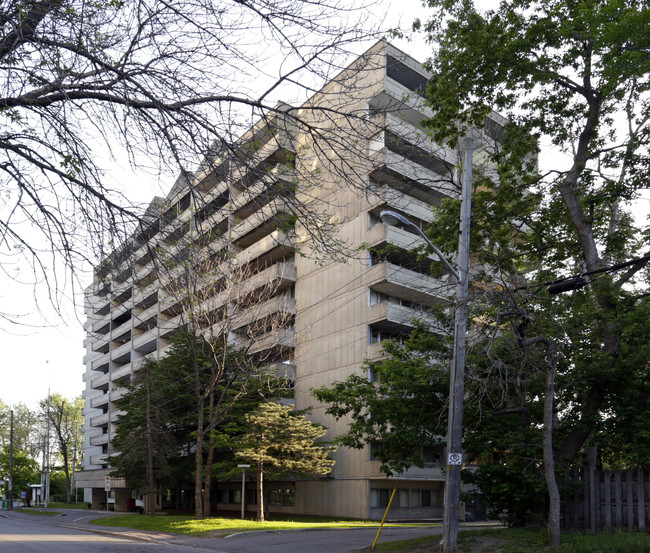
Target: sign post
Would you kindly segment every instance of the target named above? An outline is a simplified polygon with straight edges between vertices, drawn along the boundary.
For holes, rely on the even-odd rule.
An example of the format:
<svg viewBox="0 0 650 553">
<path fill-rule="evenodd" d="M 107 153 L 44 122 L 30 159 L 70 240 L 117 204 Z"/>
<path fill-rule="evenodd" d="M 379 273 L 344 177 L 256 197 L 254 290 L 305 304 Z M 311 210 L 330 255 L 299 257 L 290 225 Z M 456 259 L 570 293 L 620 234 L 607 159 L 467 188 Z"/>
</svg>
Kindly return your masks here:
<svg viewBox="0 0 650 553">
<path fill-rule="evenodd" d="M 109 476 L 105 476 L 105 484 L 104 488 L 106 493 L 106 522 L 108 525 L 109 497 L 109 493 L 111 489 L 111 477 Z"/>
</svg>

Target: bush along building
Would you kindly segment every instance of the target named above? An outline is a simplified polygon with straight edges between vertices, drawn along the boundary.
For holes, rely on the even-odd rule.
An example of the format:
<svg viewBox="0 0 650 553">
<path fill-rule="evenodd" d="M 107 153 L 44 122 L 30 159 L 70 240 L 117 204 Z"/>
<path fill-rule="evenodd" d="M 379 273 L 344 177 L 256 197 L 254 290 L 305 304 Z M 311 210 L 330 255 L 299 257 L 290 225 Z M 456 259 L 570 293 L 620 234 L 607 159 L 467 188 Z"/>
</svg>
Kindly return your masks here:
<svg viewBox="0 0 650 553">
<path fill-rule="evenodd" d="M 244 348 L 258 366 L 269 368 L 292 385 L 295 408 L 311 408 L 308 418 L 328 427 L 327 440 L 345 431 L 349 420 L 334 421 L 310 391 L 361 372 L 365 361 L 381 357 L 381 341 L 408 334 L 416 318 L 437 329 L 429 309 L 450 299 L 454 281 L 444 269 L 431 276 L 432 256 L 426 259 L 411 252 L 423 243 L 416 233 L 382 223 L 379 212 L 390 208 L 423 227 L 430 218 L 431 207 L 458 192 L 453 185 L 461 153 L 431 142 L 419 124 L 431 114 L 422 97 L 428 76 L 419 63 L 382 40 L 353 62 L 301 106 L 278 105 L 233 143 L 219 142 L 195 172 L 182 174 L 165 198 L 154 198 L 142 223 L 129 241 L 106 257 L 96 270 L 94 281 L 87 291 L 84 466 L 76 481 L 94 507 L 103 507 L 105 478 L 113 471 L 109 458 L 117 453 L 112 443 L 126 386 L 148 360 L 164 359 L 177 328 L 191 324 L 197 332 L 225 338 L 230 346 Z M 284 478 L 266 483 L 270 512 L 380 519 L 393 487 L 399 489 L 390 512 L 393 517 L 430 518 L 442 516 L 444 477 L 441 449 L 427 448 L 423 465 L 388 480 L 369 446 L 361 450 L 340 447 L 333 455 L 336 463 L 329 475 L 310 478 Z M 237 476 L 216 481 L 209 498 L 212 512 L 239 511 L 241 504 L 241 478 Z M 192 508 L 195 492 L 189 472 L 187 485 L 157 497 L 159 506 Z M 129 489 L 124 478 L 111 478 L 111 500 L 118 511 L 127 511 L 141 491 Z M 253 512 L 256 501 L 254 481 L 247 482 L 246 507 Z"/>
</svg>

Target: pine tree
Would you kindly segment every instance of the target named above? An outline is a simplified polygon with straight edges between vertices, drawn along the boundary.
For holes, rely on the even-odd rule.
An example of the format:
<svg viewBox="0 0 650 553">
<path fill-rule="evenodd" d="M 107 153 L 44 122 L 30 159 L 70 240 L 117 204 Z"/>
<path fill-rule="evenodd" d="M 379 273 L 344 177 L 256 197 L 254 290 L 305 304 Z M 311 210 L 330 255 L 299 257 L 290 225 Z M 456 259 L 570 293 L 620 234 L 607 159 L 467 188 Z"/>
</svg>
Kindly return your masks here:
<svg viewBox="0 0 650 553">
<path fill-rule="evenodd" d="M 257 470 L 257 520 L 263 523 L 265 516 L 264 478 L 285 476 L 300 477 L 328 474 L 334 464 L 333 460 L 328 458 L 328 453 L 332 449 L 325 443 L 315 442 L 327 432 L 325 428 L 309 421 L 302 414 L 292 413 L 292 407 L 269 402 L 263 404 L 256 410 L 245 417 L 249 431 L 242 437 L 241 446 L 236 455 L 243 461 L 250 462 Z"/>
</svg>

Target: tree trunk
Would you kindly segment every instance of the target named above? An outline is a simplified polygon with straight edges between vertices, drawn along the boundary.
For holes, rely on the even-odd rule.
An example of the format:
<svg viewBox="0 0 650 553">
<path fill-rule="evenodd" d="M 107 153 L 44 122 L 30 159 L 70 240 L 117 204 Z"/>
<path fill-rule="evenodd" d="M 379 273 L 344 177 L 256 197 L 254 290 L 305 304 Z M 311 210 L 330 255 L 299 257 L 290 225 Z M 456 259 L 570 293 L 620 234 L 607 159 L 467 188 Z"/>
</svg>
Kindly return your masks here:
<svg viewBox="0 0 650 553">
<path fill-rule="evenodd" d="M 543 450 L 544 466 L 549 499 L 548 530 L 552 547 L 557 547 L 561 546 L 560 521 L 560 496 L 555 473 L 555 467 L 553 447 L 553 428 L 554 394 L 556 371 L 556 352 L 553 344 L 549 344 L 549 361 L 547 369 L 544 405 L 543 430 Z"/>
<path fill-rule="evenodd" d="M 147 439 L 147 481 L 149 500 L 148 511 L 150 516 L 155 516 L 155 486 L 153 462 L 153 444 L 151 426 L 151 407 L 150 394 L 149 369 L 147 364 L 146 366 L 146 378 L 145 382 L 146 386 L 146 417 Z"/>
<path fill-rule="evenodd" d="M 203 402 L 200 398 L 197 404 L 197 413 L 198 417 L 197 424 L 196 447 L 195 458 L 195 516 L 198 518 L 202 518 L 204 513 L 203 506 L 203 492 L 202 488 L 203 482 Z"/>
<path fill-rule="evenodd" d="M 560 522 L 560 496 L 555 473 L 555 464 L 553 446 L 553 423 L 555 382 L 557 363 L 557 350 L 555 344 L 547 338 L 538 336 L 522 341 L 522 346 L 524 347 L 538 343 L 543 343 L 547 346 L 548 359 L 546 375 L 543 415 L 543 452 L 544 468 L 549 500 L 549 509 L 547 527 L 552 547 L 559 547 L 561 543 Z"/>
<path fill-rule="evenodd" d="M 263 475 L 263 463 L 261 459 L 257 462 L 257 522 L 264 522 L 265 520 L 264 498 Z"/>
<path fill-rule="evenodd" d="M 214 437 L 211 432 L 208 442 L 208 449 L 205 467 L 205 472 L 203 492 L 203 510 L 205 518 L 211 516 L 211 493 L 212 467 L 214 459 Z"/>
<path fill-rule="evenodd" d="M 71 477 L 68 456 L 67 452 L 64 449 L 63 456 L 63 463 L 65 476 L 66 486 L 66 501 L 69 505 L 71 502 Z"/>
</svg>

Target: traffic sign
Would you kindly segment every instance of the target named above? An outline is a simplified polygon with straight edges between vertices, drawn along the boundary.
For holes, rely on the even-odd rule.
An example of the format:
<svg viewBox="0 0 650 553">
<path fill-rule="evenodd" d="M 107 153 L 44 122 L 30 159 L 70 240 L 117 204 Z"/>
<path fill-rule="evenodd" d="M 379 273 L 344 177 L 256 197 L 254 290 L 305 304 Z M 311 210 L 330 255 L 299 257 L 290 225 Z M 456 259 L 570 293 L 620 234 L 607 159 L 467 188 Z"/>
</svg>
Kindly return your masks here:
<svg viewBox="0 0 650 553">
<path fill-rule="evenodd" d="M 111 490 L 111 478 L 110 476 L 106 476 L 105 479 L 105 491 L 108 492 Z"/>
<path fill-rule="evenodd" d="M 448 456 L 448 464 L 449 466 L 456 465 L 462 465 L 462 454 L 460 453 L 449 453 Z"/>
</svg>

